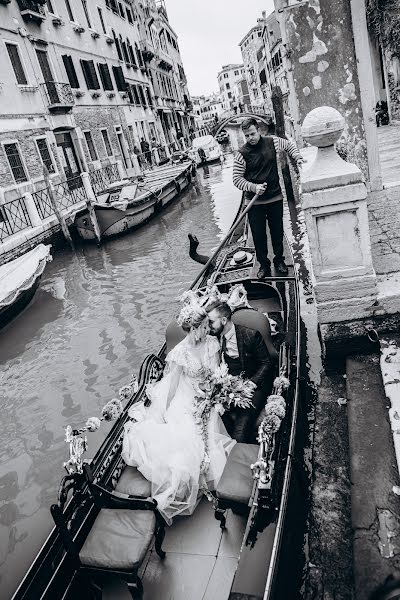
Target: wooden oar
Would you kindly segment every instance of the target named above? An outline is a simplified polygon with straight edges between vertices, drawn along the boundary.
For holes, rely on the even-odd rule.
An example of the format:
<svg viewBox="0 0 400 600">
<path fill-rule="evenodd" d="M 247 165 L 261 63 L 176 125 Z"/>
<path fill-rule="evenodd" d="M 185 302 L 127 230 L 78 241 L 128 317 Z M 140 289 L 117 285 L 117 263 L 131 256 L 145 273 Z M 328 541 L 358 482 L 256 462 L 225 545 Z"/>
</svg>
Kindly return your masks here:
<svg viewBox="0 0 400 600">
<path fill-rule="evenodd" d="M 198 282 L 206 271 L 209 266 L 215 259 L 226 242 L 227 240 L 249 211 L 257 199 L 259 198 L 260 194 L 255 194 L 255 195 L 248 205 L 238 217 L 230 229 L 227 234 L 223 239 L 216 250 L 213 254 L 208 260 L 192 284 L 190 289 L 194 288 L 194 287 Z"/>
</svg>

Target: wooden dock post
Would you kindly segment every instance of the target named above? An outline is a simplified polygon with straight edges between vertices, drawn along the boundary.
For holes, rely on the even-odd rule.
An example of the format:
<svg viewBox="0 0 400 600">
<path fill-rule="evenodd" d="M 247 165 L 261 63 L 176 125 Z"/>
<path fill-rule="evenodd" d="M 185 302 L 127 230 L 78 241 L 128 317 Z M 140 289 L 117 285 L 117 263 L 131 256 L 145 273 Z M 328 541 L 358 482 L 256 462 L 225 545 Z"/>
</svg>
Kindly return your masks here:
<svg viewBox="0 0 400 600">
<path fill-rule="evenodd" d="M 74 250 L 74 244 L 64 217 L 61 211 L 58 206 L 55 190 L 53 184 L 50 179 L 48 170 L 45 164 L 43 167 L 43 171 L 45 183 L 48 191 L 48 196 L 53 209 L 65 238 L 69 243 L 72 249 Z"/>
<path fill-rule="evenodd" d="M 101 231 L 98 222 L 95 210 L 94 205 L 96 201 L 96 197 L 90 182 L 89 174 L 86 171 L 81 173 L 82 182 L 86 192 L 87 200 L 87 207 L 89 212 L 89 216 L 94 229 L 94 231 L 99 245 L 101 242 Z"/>
</svg>

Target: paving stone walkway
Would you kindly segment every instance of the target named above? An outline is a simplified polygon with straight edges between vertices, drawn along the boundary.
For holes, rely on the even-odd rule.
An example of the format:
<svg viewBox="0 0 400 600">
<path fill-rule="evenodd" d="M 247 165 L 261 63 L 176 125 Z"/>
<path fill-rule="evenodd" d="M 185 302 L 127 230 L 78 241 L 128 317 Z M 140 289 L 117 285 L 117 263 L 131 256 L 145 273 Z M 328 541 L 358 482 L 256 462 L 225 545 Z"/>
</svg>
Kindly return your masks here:
<svg viewBox="0 0 400 600">
<path fill-rule="evenodd" d="M 400 271 L 400 181 L 398 186 L 389 188 L 379 192 L 370 193 L 368 197 L 368 210 L 373 262 L 376 273 L 379 274 L 389 273 Z M 400 166 L 399 168 L 399 180 L 400 178 Z"/>
<path fill-rule="evenodd" d="M 385 187 L 396 183 L 400 184 L 400 121 L 393 121 L 390 125 L 377 128 L 379 149 L 380 160 L 383 182 Z"/>
</svg>

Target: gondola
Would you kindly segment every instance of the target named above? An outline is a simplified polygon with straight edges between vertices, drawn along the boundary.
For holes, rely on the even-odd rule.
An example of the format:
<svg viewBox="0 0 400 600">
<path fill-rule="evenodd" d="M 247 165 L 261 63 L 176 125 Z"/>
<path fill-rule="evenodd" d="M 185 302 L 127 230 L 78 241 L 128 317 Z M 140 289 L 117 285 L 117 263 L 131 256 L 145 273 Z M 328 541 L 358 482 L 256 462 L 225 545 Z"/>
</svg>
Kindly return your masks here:
<svg viewBox="0 0 400 600">
<path fill-rule="evenodd" d="M 40 283 L 41 277 L 46 266 L 47 262 L 51 260 L 50 250 L 52 249 L 50 245 L 39 244 L 36 248 L 0 267 L 0 329 L 6 325 L 24 309 L 32 299 Z"/>
<path fill-rule="evenodd" d="M 197 240 L 193 237 L 191 251 L 194 259 L 205 264 L 192 287 L 201 290 L 212 283 L 223 293 L 236 284 L 244 285 L 253 314 L 267 313 L 277 324 L 276 347 L 279 351 L 279 366 L 276 372 L 287 376 L 289 386 L 285 393 L 286 414 L 279 428 L 272 437 L 265 438 L 259 433 L 254 464 L 243 465 L 245 476 L 251 478 L 251 490 L 247 506 L 240 510 L 234 505 L 235 514 L 216 498 L 203 499 L 191 517 L 182 517 L 167 530 L 164 542 L 164 530 L 157 518 L 153 521 L 154 535 L 133 578 L 133 587 L 129 588 L 134 598 L 188 600 L 208 599 L 229 600 L 289 600 L 296 596 L 288 591 L 290 576 L 286 565 L 292 533 L 288 524 L 289 507 L 293 494 L 293 468 L 295 456 L 299 406 L 300 340 L 299 302 L 297 280 L 294 274 L 284 278 L 272 277 L 260 282 L 255 276 L 255 252 L 249 238 L 247 221 L 242 220 L 232 230 L 213 261 L 196 252 Z M 120 390 L 120 397 L 125 401 L 124 409 L 89 466 L 81 463 L 85 442 L 83 432 L 68 430 L 69 441 L 83 440 L 74 447 L 68 467 L 74 466 L 61 483 L 58 502 L 53 505 L 51 511 L 57 525 L 50 534 L 14 596 L 13 600 L 48 600 L 84 598 L 111 598 L 116 600 L 130 597 L 125 581 L 129 579 L 119 566 L 110 574 L 99 568 L 83 569 L 79 555 L 86 546 L 100 515 L 119 502 L 121 506 L 144 507 L 156 513 L 156 508 L 146 496 L 146 485 L 132 467 L 125 467 L 121 457 L 123 427 L 129 418 L 128 411 L 133 404 L 145 400 L 145 388 L 148 383 L 159 379 L 163 371 L 166 354 L 179 340 L 182 334 L 174 323 L 167 328 L 166 341 L 158 352 L 147 356 L 141 366 L 138 377 Z M 226 529 L 220 513 L 227 515 Z"/>
</svg>

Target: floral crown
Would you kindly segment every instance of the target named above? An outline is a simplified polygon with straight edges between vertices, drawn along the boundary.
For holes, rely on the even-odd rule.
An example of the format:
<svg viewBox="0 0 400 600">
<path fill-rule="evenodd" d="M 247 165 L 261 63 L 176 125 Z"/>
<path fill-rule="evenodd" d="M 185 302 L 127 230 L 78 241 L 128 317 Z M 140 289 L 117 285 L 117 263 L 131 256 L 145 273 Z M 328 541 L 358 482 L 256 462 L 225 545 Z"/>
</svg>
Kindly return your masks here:
<svg viewBox="0 0 400 600">
<path fill-rule="evenodd" d="M 229 293 L 225 294 L 221 293 L 216 285 L 208 286 L 204 291 L 196 290 L 198 291 L 190 290 L 184 293 L 180 298 L 183 305 L 177 319 L 178 325 L 185 325 L 190 328 L 199 325 L 203 319 L 207 316 L 206 308 L 216 301 L 225 302 L 229 305 L 232 311 L 238 308 L 249 307 L 246 290 L 242 284 L 238 284 L 230 289 Z"/>
</svg>

